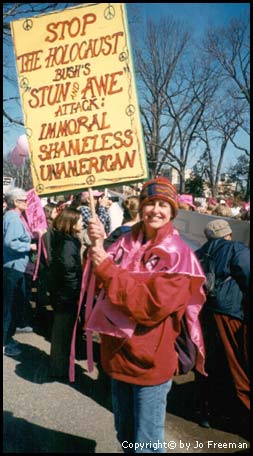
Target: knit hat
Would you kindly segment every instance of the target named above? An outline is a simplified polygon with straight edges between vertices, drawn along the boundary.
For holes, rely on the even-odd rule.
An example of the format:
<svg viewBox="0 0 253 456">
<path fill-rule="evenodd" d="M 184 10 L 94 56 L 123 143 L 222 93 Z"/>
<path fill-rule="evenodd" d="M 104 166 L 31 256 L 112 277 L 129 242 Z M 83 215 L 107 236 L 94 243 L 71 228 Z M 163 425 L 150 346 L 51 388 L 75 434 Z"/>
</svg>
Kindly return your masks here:
<svg viewBox="0 0 253 456">
<path fill-rule="evenodd" d="M 217 220 L 210 221 L 206 226 L 204 231 L 207 238 L 221 238 L 226 236 L 230 234 L 232 234 L 232 230 L 229 224 L 226 220 L 220 219 L 215 219 Z"/>
<path fill-rule="evenodd" d="M 177 198 L 177 194 L 176 189 L 172 183 L 168 179 L 164 177 L 158 177 L 145 183 L 144 184 L 142 190 L 140 194 L 140 210 L 144 204 L 156 199 L 160 199 L 167 202 L 171 205 L 173 212 L 173 218 L 175 218 L 177 214 L 178 207 Z"/>
</svg>

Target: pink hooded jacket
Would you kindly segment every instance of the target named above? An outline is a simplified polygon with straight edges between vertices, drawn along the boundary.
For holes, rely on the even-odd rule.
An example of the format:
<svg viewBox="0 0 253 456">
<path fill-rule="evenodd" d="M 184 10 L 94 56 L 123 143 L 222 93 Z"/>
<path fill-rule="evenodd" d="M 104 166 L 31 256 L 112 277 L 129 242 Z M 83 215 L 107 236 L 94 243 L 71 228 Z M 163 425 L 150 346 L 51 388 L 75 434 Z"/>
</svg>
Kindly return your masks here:
<svg viewBox="0 0 253 456">
<path fill-rule="evenodd" d="M 205 301 L 205 296 L 202 288 L 205 278 L 197 259 L 192 251 L 180 237 L 171 222 L 166 225 L 159 230 L 155 239 L 143 244 L 143 226 L 142 222 L 133 227 L 133 231 L 124 235 L 108 249 L 109 256 L 93 271 L 102 283 L 103 287 L 98 296 L 95 307 L 91 304 L 94 294 L 95 278 L 91 279 L 88 292 L 89 298 L 87 303 L 85 327 L 88 339 L 92 331 L 98 331 L 102 336 L 101 352 L 103 369 L 112 377 L 124 381 L 137 384 L 159 384 L 173 376 L 177 368 L 177 354 L 174 347 L 175 340 L 180 331 L 180 320 L 185 312 L 191 338 L 197 349 L 197 359 L 196 368 L 204 374 L 204 361 L 205 355 L 203 338 L 198 316 Z"/>
</svg>

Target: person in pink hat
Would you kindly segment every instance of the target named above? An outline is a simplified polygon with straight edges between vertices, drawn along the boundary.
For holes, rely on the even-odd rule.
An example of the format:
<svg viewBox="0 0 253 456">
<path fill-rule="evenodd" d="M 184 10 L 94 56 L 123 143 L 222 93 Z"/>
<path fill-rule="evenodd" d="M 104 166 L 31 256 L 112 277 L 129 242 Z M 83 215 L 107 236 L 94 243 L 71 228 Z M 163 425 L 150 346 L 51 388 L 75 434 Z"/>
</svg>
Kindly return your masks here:
<svg viewBox="0 0 253 456">
<path fill-rule="evenodd" d="M 196 210 L 196 207 L 193 202 L 193 196 L 189 194 L 184 194 L 182 195 L 178 195 L 178 203 L 179 209 L 182 209 L 194 211 Z"/>
</svg>

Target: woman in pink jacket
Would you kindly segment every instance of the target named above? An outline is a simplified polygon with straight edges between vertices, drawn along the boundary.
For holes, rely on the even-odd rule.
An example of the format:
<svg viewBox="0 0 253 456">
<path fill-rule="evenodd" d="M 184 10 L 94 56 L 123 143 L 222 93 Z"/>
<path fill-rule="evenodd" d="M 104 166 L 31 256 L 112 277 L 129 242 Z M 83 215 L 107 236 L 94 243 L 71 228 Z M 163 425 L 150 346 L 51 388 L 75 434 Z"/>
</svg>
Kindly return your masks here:
<svg viewBox="0 0 253 456">
<path fill-rule="evenodd" d="M 112 401 L 118 439 L 125 453 L 140 453 L 167 452 L 164 436 L 167 396 L 172 384 L 172 378 L 178 367 L 178 357 L 175 348 L 175 340 L 180 331 L 180 321 L 186 313 L 190 333 L 197 350 L 197 358 L 196 369 L 204 373 L 204 346 L 198 316 L 205 299 L 202 289 L 204 275 L 194 254 L 180 237 L 170 221 L 177 215 L 177 195 L 175 187 L 165 178 L 159 177 L 145 183 L 140 196 L 140 213 L 142 221 L 133 226 L 131 232 L 122 235 L 116 243 L 111 246 L 108 252 L 103 249 L 104 231 L 102 225 L 96 217 L 89 220 L 89 236 L 92 241 L 91 256 L 97 281 L 103 286 L 94 309 L 87 320 L 86 329 L 97 329 L 101 334 L 101 359 L 103 368 L 112 379 Z"/>
</svg>

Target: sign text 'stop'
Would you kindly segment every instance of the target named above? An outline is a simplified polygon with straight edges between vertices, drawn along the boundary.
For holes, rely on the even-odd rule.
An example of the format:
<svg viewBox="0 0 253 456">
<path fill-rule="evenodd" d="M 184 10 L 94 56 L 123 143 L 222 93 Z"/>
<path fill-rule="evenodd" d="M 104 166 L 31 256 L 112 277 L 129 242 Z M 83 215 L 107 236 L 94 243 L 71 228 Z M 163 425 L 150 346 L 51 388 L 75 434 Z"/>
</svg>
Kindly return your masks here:
<svg viewBox="0 0 253 456">
<path fill-rule="evenodd" d="M 148 174 L 134 75 L 124 4 L 97 4 L 67 9 L 61 12 L 13 21 L 11 25 L 15 49 L 20 91 L 31 158 L 33 183 L 37 193 L 41 195 L 59 193 L 91 187 L 101 187 L 146 179 Z"/>
</svg>

